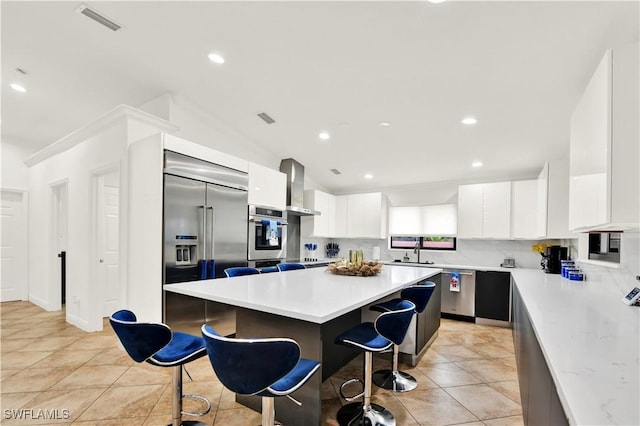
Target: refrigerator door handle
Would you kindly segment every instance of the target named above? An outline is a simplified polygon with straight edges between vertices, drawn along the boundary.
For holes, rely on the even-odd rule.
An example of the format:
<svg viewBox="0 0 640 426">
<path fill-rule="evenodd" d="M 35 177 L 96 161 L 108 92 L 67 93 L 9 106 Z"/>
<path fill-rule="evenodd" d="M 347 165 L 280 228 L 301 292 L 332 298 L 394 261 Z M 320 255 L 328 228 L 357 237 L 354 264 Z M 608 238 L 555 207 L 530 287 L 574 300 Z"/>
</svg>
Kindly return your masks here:
<svg viewBox="0 0 640 426">
<path fill-rule="evenodd" d="M 206 211 L 210 210 L 211 214 L 210 228 L 207 226 L 208 232 L 204 235 L 206 235 L 206 244 L 209 244 L 209 259 L 214 259 L 214 236 L 215 238 L 214 231 L 215 230 L 214 217 L 215 211 L 213 206 L 207 206 Z"/>
<path fill-rule="evenodd" d="M 207 233 L 206 214 L 206 206 L 202 205 L 197 208 L 202 210 L 202 237 L 203 235 L 202 244 L 203 249 L 202 258 L 203 260 L 207 259 L 207 254 L 206 237 Z"/>
</svg>

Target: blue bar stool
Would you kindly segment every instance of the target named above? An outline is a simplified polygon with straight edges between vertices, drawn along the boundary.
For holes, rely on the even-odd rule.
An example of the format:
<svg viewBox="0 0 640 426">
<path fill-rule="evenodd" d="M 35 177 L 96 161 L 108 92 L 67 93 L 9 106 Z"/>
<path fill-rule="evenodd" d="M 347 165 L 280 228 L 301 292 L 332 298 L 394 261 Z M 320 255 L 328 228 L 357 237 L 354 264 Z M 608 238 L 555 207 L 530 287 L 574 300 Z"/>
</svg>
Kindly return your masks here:
<svg viewBox="0 0 640 426">
<path fill-rule="evenodd" d="M 279 271 L 285 271 L 302 269 L 306 269 L 306 268 L 303 264 L 297 263 L 279 263 L 281 264 L 276 265 Z"/>
<path fill-rule="evenodd" d="M 229 338 L 220 335 L 212 328 L 205 324 L 201 329 L 210 361 L 215 372 L 221 383 L 232 392 L 243 395 L 256 395 L 262 397 L 262 426 L 273 426 L 275 422 L 275 414 L 274 397 L 286 396 L 299 405 L 302 404 L 289 395 L 300 388 L 320 367 L 320 362 L 308 359 L 300 358 L 300 348 L 294 340 L 286 338 L 261 338 L 251 339 Z"/>
<path fill-rule="evenodd" d="M 336 343 L 352 347 L 364 351 L 364 389 L 360 394 L 350 397 L 344 396 L 343 389 L 346 385 L 355 382 L 363 382 L 359 379 L 349 379 L 341 385 L 340 393 L 343 398 L 350 402 L 363 396 L 363 402 L 352 402 L 341 407 L 337 413 L 337 419 L 340 426 L 358 425 L 395 426 L 396 422 L 392 413 L 380 405 L 371 403 L 372 363 L 373 352 L 379 353 L 387 351 L 393 344 L 399 344 L 403 341 L 415 311 L 415 306 L 412 302 L 405 300 L 399 300 L 392 310 L 379 314 L 374 323 L 368 322 L 360 324 L 344 332 L 336 338 Z"/>
<path fill-rule="evenodd" d="M 398 370 L 398 360 L 399 344 L 394 342 L 393 351 L 392 366 L 391 370 L 379 370 L 373 373 L 373 382 L 379 387 L 397 392 L 404 392 L 412 390 L 417 387 L 417 382 L 415 378 L 409 374 Z M 435 289 L 435 283 L 428 281 L 424 283 L 408 287 L 402 290 L 400 298 L 394 299 L 370 306 L 370 310 L 380 312 L 388 312 L 394 309 L 400 300 L 410 300 L 415 306 L 415 312 L 420 313 L 424 311 Z"/>
<path fill-rule="evenodd" d="M 278 270 L 277 266 L 271 266 L 269 267 L 264 267 L 259 271 L 262 273 L 268 273 L 279 272 L 279 268 Z"/>
<path fill-rule="evenodd" d="M 207 355 L 203 338 L 180 332 L 173 332 L 166 324 L 138 322 L 134 313 L 127 310 L 120 310 L 110 316 L 110 323 L 115 332 L 126 351 L 133 360 L 139 363 L 145 361 L 153 365 L 161 367 L 172 367 L 172 385 L 173 389 L 172 402 L 172 426 L 188 425 L 193 426 L 207 424 L 197 421 L 182 421 L 182 414 L 194 416 L 202 416 L 208 413 L 211 407 L 210 402 L 205 398 L 199 395 L 182 395 L 182 365 Z M 193 398 L 203 401 L 206 405 L 206 411 L 195 413 L 182 411 L 182 398 Z"/>
<path fill-rule="evenodd" d="M 230 267 L 232 268 L 227 268 L 223 271 L 227 277 L 231 277 L 249 275 L 259 274 L 260 272 L 258 269 L 250 267 Z"/>
</svg>

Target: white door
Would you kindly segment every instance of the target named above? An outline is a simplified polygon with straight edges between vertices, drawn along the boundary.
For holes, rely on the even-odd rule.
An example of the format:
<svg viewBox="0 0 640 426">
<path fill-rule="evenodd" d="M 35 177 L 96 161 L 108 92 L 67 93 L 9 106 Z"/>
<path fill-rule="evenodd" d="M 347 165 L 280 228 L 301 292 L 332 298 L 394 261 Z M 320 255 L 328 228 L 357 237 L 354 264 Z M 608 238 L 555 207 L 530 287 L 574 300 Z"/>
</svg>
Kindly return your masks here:
<svg viewBox="0 0 640 426">
<path fill-rule="evenodd" d="M 120 282 L 119 259 L 119 190 L 117 186 L 117 173 L 115 177 L 108 175 L 100 177 L 98 208 L 98 235 L 97 246 L 98 252 L 97 283 L 103 296 L 103 307 L 102 312 L 103 316 L 109 316 L 120 307 Z"/>
<path fill-rule="evenodd" d="M 0 301 L 27 300 L 28 294 L 27 240 L 28 242 L 26 217 L 27 213 L 24 201 L 25 193 L 19 192 L 2 190 L 1 195 L 0 210 L 1 226 L 0 257 Z"/>
<path fill-rule="evenodd" d="M 60 303 L 59 308 L 66 303 L 66 272 L 62 272 L 62 253 L 67 251 L 68 233 L 68 185 L 66 181 L 52 186 L 54 205 L 53 211 L 54 219 L 54 230 L 53 253 L 55 253 L 55 261 L 54 276 L 57 284 L 55 289 L 60 295 Z M 54 296 L 51 300 L 55 300 Z"/>
</svg>

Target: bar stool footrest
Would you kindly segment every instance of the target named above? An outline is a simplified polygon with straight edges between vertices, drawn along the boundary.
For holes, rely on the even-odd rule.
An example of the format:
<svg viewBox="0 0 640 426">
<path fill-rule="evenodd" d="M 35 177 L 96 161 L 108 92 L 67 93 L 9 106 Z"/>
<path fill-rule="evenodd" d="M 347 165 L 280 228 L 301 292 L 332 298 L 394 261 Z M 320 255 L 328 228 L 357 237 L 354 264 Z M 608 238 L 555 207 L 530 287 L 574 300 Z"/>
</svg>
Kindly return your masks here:
<svg viewBox="0 0 640 426">
<path fill-rule="evenodd" d="M 182 396 L 183 400 L 187 398 L 200 400 L 206 404 L 206 410 L 200 412 L 196 412 L 180 411 L 184 415 L 194 416 L 198 417 L 203 416 L 209 413 L 211 409 L 211 404 L 209 400 L 205 397 L 200 395 L 192 394 L 186 394 Z M 183 426 L 185 423 L 183 421 Z"/>
<path fill-rule="evenodd" d="M 396 426 L 396 422 L 392 413 L 385 408 L 377 404 L 371 404 L 366 410 L 362 403 L 350 403 L 340 408 L 336 417 L 340 426 Z"/>
<path fill-rule="evenodd" d="M 351 402 L 363 396 L 364 394 L 364 383 L 361 379 L 357 378 L 353 378 L 346 381 L 340 386 L 339 391 L 341 397 L 348 402 Z M 363 391 L 355 395 L 351 396 L 346 396 L 343 391 L 344 387 L 352 383 L 356 383 L 357 382 L 361 383 L 363 387 Z"/>
</svg>

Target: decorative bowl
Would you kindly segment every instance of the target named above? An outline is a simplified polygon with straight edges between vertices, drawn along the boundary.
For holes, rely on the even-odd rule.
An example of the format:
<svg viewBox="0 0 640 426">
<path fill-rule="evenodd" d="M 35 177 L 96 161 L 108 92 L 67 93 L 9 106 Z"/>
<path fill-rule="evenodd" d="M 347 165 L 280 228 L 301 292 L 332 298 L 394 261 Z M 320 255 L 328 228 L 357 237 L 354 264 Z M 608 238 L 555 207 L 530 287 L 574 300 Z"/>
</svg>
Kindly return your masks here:
<svg viewBox="0 0 640 426">
<path fill-rule="evenodd" d="M 327 270 L 337 275 L 358 276 L 374 276 L 378 274 L 382 268 L 383 264 L 381 262 L 373 261 L 363 261 L 360 265 L 346 261 L 344 258 L 327 266 Z"/>
</svg>

